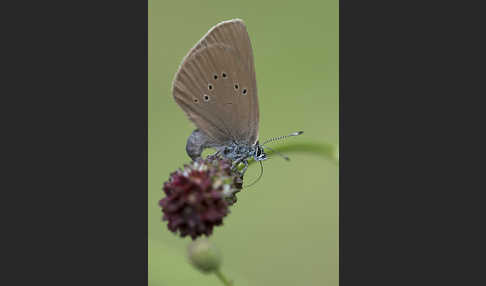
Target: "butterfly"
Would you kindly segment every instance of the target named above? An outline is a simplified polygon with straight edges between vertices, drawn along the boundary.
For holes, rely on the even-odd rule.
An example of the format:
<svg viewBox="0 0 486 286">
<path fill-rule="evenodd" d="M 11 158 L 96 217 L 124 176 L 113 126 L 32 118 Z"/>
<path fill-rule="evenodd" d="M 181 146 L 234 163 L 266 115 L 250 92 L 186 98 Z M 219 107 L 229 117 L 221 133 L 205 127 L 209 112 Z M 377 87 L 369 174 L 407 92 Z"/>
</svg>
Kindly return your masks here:
<svg viewBox="0 0 486 286">
<path fill-rule="evenodd" d="M 245 164 L 242 173 L 248 168 L 248 159 L 252 158 L 256 161 L 265 161 L 268 157 L 264 150 L 266 143 L 288 137 L 302 134 L 302 131 L 271 139 L 262 144 L 259 143 L 259 108 L 253 52 L 245 23 L 240 18 L 227 21 L 223 21 L 211 28 L 203 37 L 188 53 L 183 60 L 175 76 L 172 86 L 172 95 L 176 102 L 197 127 L 187 139 L 186 152 L 194 160 L 200 157 L 205 148 L 215 148 L 218 154 L 231 160 L 234 167 L 241 163 Z"/>
</svg>

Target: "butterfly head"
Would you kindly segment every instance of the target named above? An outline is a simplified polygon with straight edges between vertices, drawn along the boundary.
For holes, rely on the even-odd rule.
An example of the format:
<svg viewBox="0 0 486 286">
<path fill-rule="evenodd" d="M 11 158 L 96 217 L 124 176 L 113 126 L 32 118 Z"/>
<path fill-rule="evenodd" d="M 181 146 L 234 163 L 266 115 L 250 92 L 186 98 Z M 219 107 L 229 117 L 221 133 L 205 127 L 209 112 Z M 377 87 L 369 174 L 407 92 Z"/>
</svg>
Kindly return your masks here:
<svg viewBox="0 0 486 286">
<path fill-rule="evenodd" d="M 263 147 L 257 143 L 255 147 L 255 151 L 254 152 L 253 157 L 255 161 L 262 161 L 267 159 L 268 158 L 265 152 L 264 151 Z"/>
</svg>

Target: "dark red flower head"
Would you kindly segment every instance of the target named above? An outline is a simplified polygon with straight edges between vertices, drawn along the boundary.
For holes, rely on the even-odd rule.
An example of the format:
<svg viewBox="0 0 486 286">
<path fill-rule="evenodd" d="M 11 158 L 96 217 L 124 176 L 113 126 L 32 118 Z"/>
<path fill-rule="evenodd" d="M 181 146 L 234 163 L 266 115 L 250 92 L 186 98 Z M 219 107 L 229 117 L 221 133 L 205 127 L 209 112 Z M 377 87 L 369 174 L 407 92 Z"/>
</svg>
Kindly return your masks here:
<svg viewBox="0 0 486 286">
<path fill-rule="evenodd" d="M 241 190 L 242 186 L 242 175 L 237 171 L 231 170 L 231 161 L 217 157 L 211 156 L 205 159 L 199 159 L 187 165 L 182 169 L 172 173 L 168 181 L 164 183 L 163 189 L 166 195 L 159 203 L 162 208 L 163 216 L 163 220 L 168 222 L 168 229 L 175 233 L 179 232 L 181 237 L 190 236 L 194 239 L 202 235 L 209 236 L 212 232 L 214 226 L 221 225 L 224 217 L 229 213 L 228 207 L 236 202 L 236 198 L 235 194 Z"/>
</svg>

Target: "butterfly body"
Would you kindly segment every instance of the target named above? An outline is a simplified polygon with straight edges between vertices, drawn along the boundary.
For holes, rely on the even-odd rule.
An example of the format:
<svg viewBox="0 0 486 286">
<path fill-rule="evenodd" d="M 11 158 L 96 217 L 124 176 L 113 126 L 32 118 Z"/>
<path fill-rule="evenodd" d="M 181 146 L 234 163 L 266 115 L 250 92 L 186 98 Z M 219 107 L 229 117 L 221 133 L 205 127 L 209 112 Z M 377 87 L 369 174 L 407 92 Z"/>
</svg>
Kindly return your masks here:
<svg viewBox="0 0 486 286">
<path fill-rule="evenodd" d="M 221 152 L 223 156 L 233 161 L 233 166 L 236 167 L 240 162 L 245 165 L 242 171 L 244 174 L 248 166 L 248 158 L 252 157 L 256 161 L 262 161 L 267 159 L 266 155 L 262 147 L 258 142 L 254 145 L 250 146 L 242 144 L 238 144 L 237 142 L 234 142 L 228 146 L 224 147 Z"/>
<path fill-rule="evenodd" d="M 257 143 L 255 145 L 251 146 L 246 145 L 237 143 L 238 142 L 234 142 L 228 146 L 223 147 L 221 151 L 220 151 L 223 156 L 236 162 L 239 161 L 244 161 L 252 157 L 256 161 L 262 161 L 267 159 L 266 155 L 262 147 Z"/>
<path fill-rule="evenodd" d="M 219 144 L 212 142 L 210 138 L 201 131 L 197 129 L 192 132 L 187 141 L 186 150 L 189 156 L 194 160 L 197 158 L 201 157 L 202 151 L 206 148 L 212 148 L 216 149 L 218 154 L 233 161 L 235 166 L 240 162 L 248 166 L 248 159 L 252 158 L 256 161 L 262 161 L 267 159 L 266 153 L 264 151 L 262 146 L 257 142 L 255 144 L 251 145 L 245 142 L 239 142 L 235 141 Z"/>
</svg>

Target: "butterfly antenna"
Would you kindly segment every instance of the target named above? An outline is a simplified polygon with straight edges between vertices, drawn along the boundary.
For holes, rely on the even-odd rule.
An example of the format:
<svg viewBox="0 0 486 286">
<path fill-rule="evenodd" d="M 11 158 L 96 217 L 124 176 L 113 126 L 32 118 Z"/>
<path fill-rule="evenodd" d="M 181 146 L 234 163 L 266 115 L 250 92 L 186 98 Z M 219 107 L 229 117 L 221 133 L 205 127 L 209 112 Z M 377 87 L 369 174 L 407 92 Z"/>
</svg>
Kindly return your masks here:
<svg viewBox="0 0 486 286">
<path fill-rule="evenodd" d="M 275 153 L 276 153 L 282 157 L 287 161 L 290 161 L 290 158 L 282 153 L 267 146 L 263 146 L 263 148 L 266 148 L 270 150 Z"/>
<path fill-rule="evenodd" d="M 288 135 L 281 136 L 272 138 L 267 140 L 262 144 L 261 144 L 262 146 L 268 143 L 269 143 L 283 139 L 294 136 L 302 135 L 303 131 L 298 131 L 293 133 L 292 133 Z"/>
<path fill-rule="evenodd" d="M 259 177 L 249 185 L 248 185 L 244 187 L 249 187 L 253 185 L 258 182 L 261 178 L 263 174 L 263 166 L 262 161 L 257 161 L 259 162 L 261 167 L 261 171 Z"/>
</svg>

